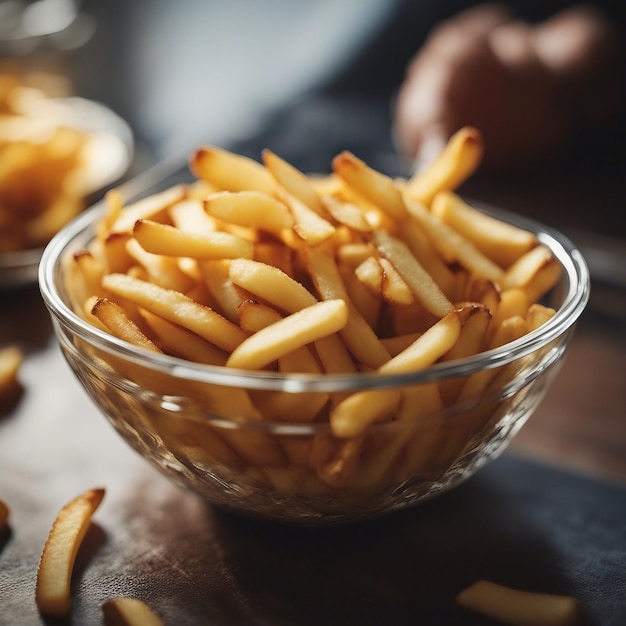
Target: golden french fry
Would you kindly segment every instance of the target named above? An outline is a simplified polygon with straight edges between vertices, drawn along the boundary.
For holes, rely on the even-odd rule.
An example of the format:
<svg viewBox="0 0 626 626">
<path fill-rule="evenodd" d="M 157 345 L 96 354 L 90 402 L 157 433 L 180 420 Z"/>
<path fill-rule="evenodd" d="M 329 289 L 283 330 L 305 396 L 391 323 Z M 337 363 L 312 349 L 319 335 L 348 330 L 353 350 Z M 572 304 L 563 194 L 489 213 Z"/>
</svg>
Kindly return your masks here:
<svg viewBox="0 0 626 626">
<path fill-rule="evenodd" d="M 111 227 L 119 217 L 123 209 L 123 202 L 120 190 L 118 189 L 110 189 L 105 193 L 104 200 L 105 212 L 100 223 L 98 225 L 97 234 L 100 238 L 111 229 Z"/>
<path fill-rule="evenodd" d="M 35 600 L 40 613 L 45 616 L 64 616 L 69 612 L 71 603 L 71 579 L 74 563 L 81 543 L 89 527 L 93 514 L 100 504 L 105 494 L 104 488 L 95 488 L 87 491 L 67 503 L 59 512 L 51 528 L 43 549 L 37 574 Z"/>
<path fill-rule="evenodd" d="M 218 190 L 235 191 L 255 190 L 270 194 L 275 193 L 276 185 L 270 173 L 259 163 L 247 157 L 214 147 L 202 147 L 195 151 L 190 159 L 190 169 L 198 178 L 215 186 Z"/>
<path fill-rule="evenodd" d="M 156 343 L 167 353 L 195 362 L 221 366 L 225 365 L 227 357 L 226 353 L 197 335 L 142 308 L 139 312 L 145 319 L 149 327 L 154 333 L 157 339 Z"/>
<path fill-rule="evenodd" d="M 496 313 L 499 307 L 501 298 L 501 290 L 493 281 L 480 278 L 471 280 L 465 291 L 464 298 L 468 301 L 482 304 L 489 310 L 492 315 Z"/>
<path fill-rule="evenodd" d="M 320 216 L 325 217 L 325 212 L 323 207 L 317 190 L 311 179 L 292 165 L 268 149 L 262 150 L 262 159 L 265 165 L 276 181 L 287 193 L 296 198 L 310 209 Z"/>
<path fill-rule="evenodd" d="M 554 316 L 556 312 L 553 308 L 542 305 L 538 303 L 533 303 L 528 309 L 526 316 L 526 322 L 530 331 L 535 330 L 545 323 Z"/>
<path fill-rule="evenodd" d="M 281 194 L 281 198 L 288 207 L 295 221 L 293 229 L 301 239 L 312 245 L 317 245 L 327 240 L 334 235 L 336 230 L 334 225 L 291 194 Z"/>
<path fill-rule="evenodd" d="M 432 201 L 431 212 L 469 240 L 483 253 L 498 265 L 505 268 L 509 266 L 525 253 L 538 244 L 537 239 L 534 234 L 490 216 L 471 206 L 455 193 L 442 191 L 436 194 Z"/>
<path fill-rule="evenodd" d="M 202 233 L 214 232 L 218 227 L 215 220 L 205 212 L 204 201 L 195 198 L 183 200 L 172 205 L 169 209 L 168 213 L 174 225 L 181 230 L 189 232 Z"/>
<path fill-rule="evenodd" d="M 416 341 L 386 363 L 381 366 L 378 371 L 383 374 L 401 374 L 424 369 L 446 354 L 455 344 L 459 337 L 461 328 L 459 311 L 453 310 L 438 321 L 426 331 L 419 336 Z"/>
<path fill-rule="evenodd" d="M 238 259 L 230 262 L 229 275 L 234 283 L 276 307 L 289 313 L 293 313 L 316 303 L 317 299 L 300 283 L 278 268 L 256 261 L 244 259 Z"/>
<path fill-rule="evenodd" d="M 133 236 L 146 251 L 156 254 L 178 257 L 188 257 L 207 260 L 212 259 L 252 258 L 254 251 L 253 243 L 241 237 L 228 233 L 219 231 L 198 233 L 183 231 L 174 227 L 149 220 L 138 220 L 135 224 L 133 230 Z"/>
<path fill-rule="evenodd" d="M 428 206 L 437 192 L 444 190 L 454 190 L 470 176 L 475 171 L 482 160 L 484 152 L 484 145 L 482 135 L 478 129 L 471 127 L 463 127 L 451 136 L 444 148 L 437 158 L 423 171 L 418 173 L 407 181 L 405 190 L 411 197 Z"/>
<path fill-rule="evenodd" d="M 501 322 L 492 332 L 488 347 L 490 349 L 496 348 L 518 339 L 528 332 L 528 326 L 525 319 L 519 316 L 514 316 Z M 470 375 L 466 380 L 460 393 L 457 400 L 460 403 L 471 401 L 476 401 L 499 372 L 499 368 L 494 368 L 482 370 Z"/>
<path fill-rule="evenodd" d="M 286 274 L 290 276 L 294 275 L 293 251 L 287 246 L 277 242 L 258 242 L 255 246 L 255 251 L 254 260 L 269 265 L 274 266 L 281 270 Z"/>
<path fill-rule="evenodd" d="M 582 615 L 579 604 L 574 597 L 568 596 L 524 591 L 507 587 L 485 580 L 479 580 L 460 592 L 456 597 L 456 601 L 460 606 L 477 612 L 487 617 L 512 626 L 574 626 L 581 623 Z"/>
<path fill-rule="evenodd" d="M 410 220 L 403 223 L 402 236 L 404 241 L 418 261 L 433 279 L 447 298 L 453 300 L 459 299 L 456 296 L 457 277 L 434 247 L 429 238 L 418 223 L 414 220 Z"/>
<path fill-rule="evenodd" d="M 330 195 L 325 195 L 321 200 L 324 207 L 329 214 L 339 223 L 344 225 L 357 232 L 371 232 L 374 227 L 368 220 L 365 212 L 359 207 L 356 204 L 342 201 Z"/>
<path fill-rule="evenodd" d="M 113 302 L 105 298 L 98 298 L 95 302 L 91 309 L 91 314 L 98 319 L 109 332 L 120 339 L 149 351 L 156 352 L 162 352 L 152 340 L 148 338 L 132 320 L 128 318 L 123 309 Z"/>
<path fill-rule="evenodd" d="M 357 360 L 366 366 L 376 368 L 389 360 L 390 356 L 372 329 L 351 302 L 348 295 L 334 260 L 331 255 L 318 248 L 307 248 L 305 253 L 307 268 L 318 292 L 323 300 L 342 299 L 348 307 L 348 322 L 340 334 L 346 345 Z"/>
<path fill-rule="evenodd" d="M 337 261 L 341 266 L 345 266 L 354 269 L 373 255 L 375 255 L 375 249 L 368 243 L 348 243 L 339 246 L 336 252 Z"/>
<path fill-rule="evenodd" d="M 230 277 L 230 268 L 231 262 L 227 260 L 216 260 L 212 261 L 204 261 L 199 263 L 199 268 L 201 276 L 212 298 L 212 301 L 216 304 L 227 319 L 236 324 L 239 319 L 238 309 L 242 302 L 246 300 L 250 297 L 250 293 L 233 282 Z"/>
<path fill-rule="evenodd" d="M 363 318 L 368 325 L 373 329 L 378 327 L 384 303 L 380 292 L 374 292 L 360 281 L 352 268 L 345 264 L 340 264 L 337 269 L 345 288 L 347 294 L 351 303 Z"/>
<path fill-rule="evenodd" d="M 16 346 L 7 346 L 0 349 L 0 402 L 4 402 L 13 399 L 21 390 L 21 386 L 19 380 L 19 373 L 23 360 L 23 352 Z"/>
<path fill-rule="evenodd" d="M 107 273 L 126 272 L 133 263 L 133 258 L 128 251 L 127 246 L 132 234 L 124 231 L 124 233 L 112 233 L 106 236 L 102 235 L 101 238 L 102 243 L 100 247 L 104 266 Z"/>
<path fill-rule="evenodd" d="M 240 327 L 247 332 L 254 333 L 282 319 L 281 314 L 274 309 L 255 300 L 249 299 L 242 301 L 237 310 Z"/>
<path fill-rule="evenodd" d="M 348 315 L 346 303 L 342 300 L 327 300 L 305 308 L 263 329 L 252 335 L 233 350 L 227 362 L 227 366 L 242 369 L 260 369 L 287 353 L 298 348 L 339 331 L 346 325 Z"/>
<path fill-rule="evenodd" d="M 519 287 L 525 287 L 530 284 L 539 271 L 553 260 L 552 252 L 544 245 L 539 245 L 527 252 L 508 268 L 501 281 L 503 289 L 507 289 Z"/>
<path fill-rule="evenodd" d="M 186 273 L 181 268 L 178 258 L 154 253 L 145 250 L 136 239 L 132 238 L 126 242 L 126 250 L 129 256 L 145 271 L 146 279 L 165 289 L 172 289 L 178 291 L 185 292 L 193 286 L 193 279 Z M 132 270 L 132 266 L 125 271 L 129 274 Z M 109 274 L 121 273 L 109 271 Z M 141 278 L 142 274 L 137 274 L 136 277 Z"/>
<path fill-rule="evenodd" d="M 286 392 L 269 391 L 253 393 L 254 402 L 266 419 L 281 421 L 300 422 L 307 422 L 312 421 L 328 401 L 329 394 L 320 392 L 309 392 L 293 394 Z M 282 373 L 296 372 L 301 373 L 320 374 L 321 370 L 317 361 L 306 345 L 292 351 L 278 358 L 278 370 Z"/>
<path fill-rule="evenodd" d="M 331 335 L 318 339 L 314 345 L 318 357 L 322 365 L 323 371 L 327 374 L 341 374 L 356 373 L 357 369 L 344 344 L 337 335 Z"/>
<path fill-rule="evenodd" d="M 525 317 L 529 309 L 530 303 L 527 293 L 523 288 L 510 288 L 502 291 L 500 295 L 500 300 L 497 307 L 494 309 L 492 327 L 499 327 L 502 322 L 506 319 L 514 316 Z"/>
<path fill-rule="evenodd" d="M 434 215 L 423 205 L 405 197 L 406 206 L 410 213 L 418 222 L 427 233 L 432 244 L 444 260 L 449 264 L 457 262 L 475 275 L 496 281 L 500 281 L 503 277 L 505 271 L 485 255 L 471 242 Z"/>
<path fill-rule="evenodd" d="M 379 259 L 374 256 L 368 256 L 354 271 L 355 275 L 360 282 L 369 289 L 372 294 L 378 295 L 382 295 L 382 287 L 384 271 Z"/>
<path fill-rule="evenodd" d="M 348 185 L 384 212 L 395 220 L 402 220 L 408 217 L 401 192 L 397 188 L 395 181 L 387 176 L 369 167 L 366 163 L 349 152 L 345 151 L 335 157 L 332 162 L 333 171 Z"/>
<path fill-rule="evenodd" d="M 4 501 L 0 500 L 0 534 L 4 532 L 7 527 L 10 514 L 10 509 L 8 505 Z"/>
<path fill-rule="evenodd" d="M 483 305 L 472 303 L 460 306 L 459 313 L 462 325 L 459 337 L 454 346 L 442 357 L 441 361 L 452 361 L 472 356 L 481 352 L 486 348 L 488 340 L 488 331 L 492 323 L 492 316 L 488 308 Z M 459 377 L 441 381 L 440 386 L 441 394 L 447 406 L 452 404 L 458 397 L 466 381 L 466 377 Z"/>
<path fill-rule="evenodd" d="M 106 626 L 163 626 L 162 620 L 140 599 L 128 597 L 118 597 L 107 600 L 102 606 L 104 621 Z"/>
<path fill-rule="evenodd" d="M 225 351 L 230 352 L 247 338 L 246 333 L 215 311 L 192 300 L 180 292 L 165 289 L 145 281 L 136 279 L 123 274 L 110 274 L 103 277 L 103 286 L 110 291 L 131 301 L 149 311 L 171 322 L 177 323 L 201 336 Z"/>
<path fill-rule="evenodd" d="M 383 271 L 381 286 L 381 292 L 383 297 L 386 302 L 393 306 L 407 306 L 415 302 L 415 298 L 410 288 L 387 258 L 380 258 L 380 264 Z"/>
<path fill-rule="evenodd" d="M 285 204 L 273 196 L 262 192 L 252 190 L 250 191 L 230 192 L 226 191 L 213 194 L 205 200 L 205 208 L 209 215 L 229 223 L 269 232 L 279 236 L 284 229 L 294 228 L 294 218 Z"/>
<path fill-rule="evenodd" d="M 453 310 L 453 306 L 441 291 L 430 275 L 424 269 L 403 242 L 384 231 L 374 232 L 374 241 L 380 255 L 388 259 L 411 290 L 416 298 L 424 308 L 435 316 L 442 317 Z"/>
<path fill-rule="evenodd" d="M 333 434 L 340 438 L 352 438 L 363 434 L 371 423 L 392 417 L 396 412 L 402 397 L 401 391 L 394 389 L 377 389 L 358 392 L 350 396 L 334 408 L 330 415 L 330 421 Z M 458 311 L 452 311 L 421 335 L 414 343 L 380 367 L 378 371 L 383 374 L 400 374 L 420 370 L 430 365 L 449 351 L 458 339 L 461 327 Z"/>
<path fill-rule="evenodd" d="M 151 195 L 125 207 L 111 226 L 108 232 L 132 232 L 134 226 L 137 220 L 148 219 L 158 221 L 163 217 L 171 206 L 185 199 L 186 189 L 184 185 L 177 185 L 159 193 Z"/>
</svg>

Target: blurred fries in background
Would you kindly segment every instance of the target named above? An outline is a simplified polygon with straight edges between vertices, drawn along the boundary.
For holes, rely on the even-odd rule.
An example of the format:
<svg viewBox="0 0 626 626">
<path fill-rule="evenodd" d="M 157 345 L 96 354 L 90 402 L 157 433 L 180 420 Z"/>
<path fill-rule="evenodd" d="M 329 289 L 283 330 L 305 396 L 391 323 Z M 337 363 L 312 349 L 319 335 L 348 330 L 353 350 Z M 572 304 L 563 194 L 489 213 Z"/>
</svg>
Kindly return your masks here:
<svg viewBox="0 0 626 626">
<path fill-rule="evenodd" d="M 31 249 L 45 245 L 54 234 L 85 207 L 88 195 L 94 191 L 100 173 L 95 169 L 105 170 L 102 159 L 108 152 L 110 145 L 101 143 L 102 136 L 83 125 L 81 114 L 71 110 L 67 100 L 50 97 L 41 89 L 23 84 L 13 73 L 0 73 L 0 253 Z"/>
</svg>

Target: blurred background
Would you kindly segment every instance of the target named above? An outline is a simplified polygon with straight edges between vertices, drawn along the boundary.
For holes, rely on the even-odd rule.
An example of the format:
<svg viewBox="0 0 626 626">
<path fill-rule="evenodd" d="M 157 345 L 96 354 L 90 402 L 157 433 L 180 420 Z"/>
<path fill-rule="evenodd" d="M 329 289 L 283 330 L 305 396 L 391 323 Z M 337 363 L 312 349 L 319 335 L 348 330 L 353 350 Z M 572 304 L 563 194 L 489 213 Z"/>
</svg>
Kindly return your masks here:
<svg viewBox="0 0 626 626">
<path fill-rule="evenodd" d="M 327 171 L 331 158 L 341 150 L 351 150 L 377 168 L 396 175 L 411 172 L 412 160 L 399 158 L 394 135 L 394 106 L 411 60 L 437 26 L 476 3 L 463 0 L 440 2 L 412 2 L 404 0 L 317 0 L 306 2 L 283 0 L 235 0 L 228 2 L 189 0 L 107 0 L 1 0 L 0 5 L 0 41 L 3 65 L 28 75 L 52 93 L 76 95 L 102 103 L 128 123 L 134 136 L 134 159 L 125 176 L 129 178 L 164 160 L 183 165 L 190 152 L 201 143 L 218 145 L 257 157 L 266 146 L 305 170 Z M 622 248 L 626 229 L 626 175 L 626 72 L 622 64 L 617 86 L 622 107 L 603 128 L 578 127 L 562 156 L 548 163 L 537 157 L 538 168 L 481 172 L 462 190 L 479 199 L 527 213 L 588 242 L 589 234 L 611 236 L 611 241 L 592 241 L 594 250 Z M 521 18 L 535 25 L 573 3 L 566 0 L 530 0 L 511 4 Z M 605 11 L 621 40 L 621 59 L 624 63 L 625 3 L 600 0 L 592 5 Z M 612 269 L 609 278 L 622 286 L 626 281 L 623 273 Z M 598 268 L 616 265 L 613 257 L 599 261 Z M 580 105 L 573 98 L 568 116 Z"/>
<path fill-rule="evenodd" d="M 0 5 L 0 39 L 4 61 L 61 76 L 72 93 L 104 103 L 129 123 L 137 141 L 135 170 L 173 155 L 184 156 L 202 141 L 227 146 L 257 137 L 277 136 L 278 125 L 298 134 L 298 141 L 314 139 L 330 150 L 355 147 L 370 152 L 394 152 L 391 130 L 393 105 L 410 61 L 436 26 L 478 3 L 462 0 L 439 2 L 392 0 L 321 0 L 294 2 L 287 0 L 234 0 L 230 2 L 184 0 L 174 3 L 163 0 L 34 0 L 1 0 Z M 525 2 L 507 2 L 521 19 L 537 24 L 573 3 L 567 0 L 529 0 Z M 623 159 L 623 150 L 615 148 L 615 132 L 610 148 L 595 141 L 592 158 L 586 159 L 585 167 L 593 166 L 601 153 L 603 165 Z M 624 11 L 615 0 L 599 0 L 593 5 L 605 10 L 610 20 L 623 30 Z M 578 160 L 589 152 L 588 137 L 578 143 Z M 306 151 L 315 152 L 307 142 Z M 622 123 L 620 142 L 624 139 Z"/>
</svg>

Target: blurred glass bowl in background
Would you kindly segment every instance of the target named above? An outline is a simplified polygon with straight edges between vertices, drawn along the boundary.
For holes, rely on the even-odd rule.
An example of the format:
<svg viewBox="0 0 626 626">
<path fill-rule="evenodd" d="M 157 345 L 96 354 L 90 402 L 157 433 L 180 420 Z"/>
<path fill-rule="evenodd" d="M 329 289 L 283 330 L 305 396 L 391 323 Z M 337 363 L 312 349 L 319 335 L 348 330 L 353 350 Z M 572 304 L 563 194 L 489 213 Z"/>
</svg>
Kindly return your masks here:
<svg viewBox="0 0 626 626">
<path fill-rule="evenodd" d="M 40 117 L 48 127 L 67 127 L 84 131 L 89 138 L 84 147 L 80 172 L 80 188 L 77 192 L 85 204 L 121 178 L 128 171 L 133 157 L 134 145 L 133 134 L 128 124 L 119 116 L 107 107 L 99 103 L 79 97 L 59 98 L 41 98 L 35 97 L 26 107 L 25 113 L 33 119 Z M 31 248 L 27 248 L 0 252 L 0 290 L 12 289 L 36 284 L 38 267 L 43 249 L 43 245 Z M 29 180 L 24 176 L 24 185 L 35 185 L 36 181 Z M 38 107 L 45 107 L 45 111 L 39 111 Z"/>
</svg>

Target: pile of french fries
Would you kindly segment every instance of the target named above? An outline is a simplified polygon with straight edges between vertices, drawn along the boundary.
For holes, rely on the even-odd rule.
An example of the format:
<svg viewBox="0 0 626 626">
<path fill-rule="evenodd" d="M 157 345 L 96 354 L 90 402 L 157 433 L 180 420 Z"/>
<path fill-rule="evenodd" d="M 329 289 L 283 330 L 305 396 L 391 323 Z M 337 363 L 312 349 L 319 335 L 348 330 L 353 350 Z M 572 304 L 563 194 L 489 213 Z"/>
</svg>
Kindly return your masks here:
<svg viewBox="0 0 626 626">
<path fill-rule="evenodd" d="M 118 190 L 109 191 L 95 237 L 86 248 L 65 259 L 66 283 L 74 307 L 89 323 L 145 351 L 234 370 L 322 375 L 403 374 L 475 355 L 520 338 L 549 320 L 556 311 L 539 302 L 561 277 L 561 265 L 535 235 L 476 210 L 455 192 L 478 167 L 484 151 L 480 131 L 467 127 L 457 132 L 426 171 L 407 179 L 388 177 L 347 151 L 334 157 L 329 176 L 309 176 L 267 149 L 260 162 L 216 147 L 200 147 L 189 160 L 195 183 L 175 186 L 125 206 Z M 334 392 L 258 390 L 179 379 L 91 348 L 97 364 L 87 384 L 96 395 L 120 393 L 116 419 L 137 433 L 150 432 L 171 455 L 195 467 L 224 467 L 281 492 L 323 494 L 337 490 L 363 492 L 419 475 L 439 478 L 471 440 L 508 414 L 516 398 L 485 400 L 519 373 L 520 363 L 433 383 Z M 156 410 L 109 385 L 98 389 L 100 366 L 153 393 L 191 398 L 200 409 L 197 416 L 191 406 L 177 413 Z M 292 423 L 315 425 L 310 435 L 274 436 L 265 424 Z M 228 418 L 229 429 L 201 415 Z"/>
<path fill-rule="evenodd" d="M 85 207 L 84 168 L 90 137 L 86 131 L 60 123 L 47 113 L 49 99 L 43 91 L 23 84 L 13 74 L 0 74 L 0 252 L 11 252 L 39 247 L 47 243 L 57 231 Z"/>
</svg>

